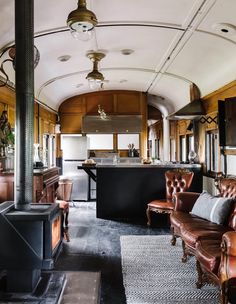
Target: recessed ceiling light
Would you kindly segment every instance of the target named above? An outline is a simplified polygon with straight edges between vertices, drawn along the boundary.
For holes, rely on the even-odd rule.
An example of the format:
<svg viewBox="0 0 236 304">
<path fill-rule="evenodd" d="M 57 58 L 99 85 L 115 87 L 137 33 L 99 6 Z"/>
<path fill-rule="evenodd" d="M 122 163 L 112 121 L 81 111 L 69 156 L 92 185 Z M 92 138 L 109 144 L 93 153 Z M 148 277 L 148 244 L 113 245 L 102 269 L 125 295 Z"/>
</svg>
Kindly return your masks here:
<svg viewBox="0 0 236 304">
<path fill-rule="evenodd" d="M 81 88 L 79 87 L 83 86 L 83 83 L 80 83 L 76 85 L 76 88 Z"/>
<path fill-rule="evenodd" d="M 57 58 L 57 59 L 62 62 L 64 62 L 68 61 L 71 57 L 70 55 L 63 55 Z"/>
<path fill-rule="evenodd" d="M 131 49 L 122 49 L 121 52 L 123 55 L 129 55 L 133 53 L 135 51 Z"/>
<path fill-rule="evenodd" d="M 229 36 L 235 34 L 236 32 L 236 27 L 234 25 L 225 23 L 217 23 L 212 26 L 212 27 L 217 33 Z"/>
</svg>

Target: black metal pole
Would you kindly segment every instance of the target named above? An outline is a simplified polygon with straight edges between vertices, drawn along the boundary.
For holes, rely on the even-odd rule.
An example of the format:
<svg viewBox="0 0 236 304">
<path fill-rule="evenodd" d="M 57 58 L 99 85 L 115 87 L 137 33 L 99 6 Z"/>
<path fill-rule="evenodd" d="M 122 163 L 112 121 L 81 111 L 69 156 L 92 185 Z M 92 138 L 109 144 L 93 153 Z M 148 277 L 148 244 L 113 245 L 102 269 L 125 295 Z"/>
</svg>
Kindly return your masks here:
<svg viewBox="0 0 236 304">
<path fill-rule="evenodd" d="M 34 0 L 15 0 L 15 34 L 16 56 L 16 62 L 15 66 L 16 72 L 16 125 L 15 129 L 16 133 L 15 168 L 15 208 L 19 210 L 29 210 L 33 199 L 33 138 L 34 116 L 34 26 Z"/>
</svg>

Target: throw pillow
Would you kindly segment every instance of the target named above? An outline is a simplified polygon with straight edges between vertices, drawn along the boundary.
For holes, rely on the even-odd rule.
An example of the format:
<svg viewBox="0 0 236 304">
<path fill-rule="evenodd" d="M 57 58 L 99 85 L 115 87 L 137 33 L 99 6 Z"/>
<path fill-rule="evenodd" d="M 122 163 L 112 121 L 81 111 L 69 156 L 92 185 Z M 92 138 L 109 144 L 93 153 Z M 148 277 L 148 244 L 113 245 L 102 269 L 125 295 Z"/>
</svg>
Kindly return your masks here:
<svg viewBox="0 0 236 304">
<path fill-rule="evenodd" d="M 226 220 L 227 220 L 233 204 L 233 200 L 230 198 L 217 197 L 213 196 L 205 191 L 200 194 L 200 195 L 196 201 L 193 208 L 191 212 L 191 214 L 198 216 L 204 219 L 208 220 L 217 224 L 225 224 Z"/>
</svg>

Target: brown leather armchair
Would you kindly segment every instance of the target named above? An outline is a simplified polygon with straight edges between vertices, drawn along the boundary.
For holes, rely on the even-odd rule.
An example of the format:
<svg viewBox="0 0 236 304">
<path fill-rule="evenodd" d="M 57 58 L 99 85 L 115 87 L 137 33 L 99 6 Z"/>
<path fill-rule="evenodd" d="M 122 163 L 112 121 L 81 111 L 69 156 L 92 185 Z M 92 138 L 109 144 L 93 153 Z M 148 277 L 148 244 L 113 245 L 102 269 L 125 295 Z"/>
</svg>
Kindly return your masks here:
<svg viewBox="0 0 236 304">
<path fill-rule="evenodd" d="M 170 214 L 173 211 L 174 207 L 174 203 L 173 198 L 176 192 L 183 192 L 188 190 L 192 182 L 193 177 L 194 173 L 188 170 L 182 169 L 177 169 L 175 170 L 170 170 L 165 172 L 166 186 L 166 198 L 164 199 L 159 199 L 149 202 L 146 210 L 147 220 L 148 218 L 147 225 L 151 227 L 151 212 L 166 214 Z"/>
<path fill-rule="evenodd" d="M 176 199 L 175 210 L 172 212 L 170 220 L 174 239 L 179 236 L 182 240 L 183 250 L 183 256 L 182 261 L 186 263 L 188 255 L 194 255 L 196 259 L 198 275 L 197 288 L 201 288 L 205 283 L 214 283 L 219 286 L 221 293 L 221 304 L 236 303 L 236 216 L 236 178 L 225 178 L 221 177 L 216 180 L 216 185 L 219 191 L 219 196 L 233 198 L 232 209 L 227 221 L 224 225 L 220 225 L 199 217 L 190 213 L 200 193 L 176 193 Z"/>
</svg>

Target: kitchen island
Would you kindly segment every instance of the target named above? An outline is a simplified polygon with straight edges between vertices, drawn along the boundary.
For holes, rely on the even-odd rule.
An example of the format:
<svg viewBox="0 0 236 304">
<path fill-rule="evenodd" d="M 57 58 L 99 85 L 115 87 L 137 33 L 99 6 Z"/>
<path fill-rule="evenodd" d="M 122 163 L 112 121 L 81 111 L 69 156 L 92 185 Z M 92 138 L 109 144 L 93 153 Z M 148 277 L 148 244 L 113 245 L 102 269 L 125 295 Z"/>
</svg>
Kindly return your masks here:
<svg viewBox="0 0 236 304">
<path fill-rule="evenodd" d="M 97 164 L 96 168 L 97 172 L 97 217 L 107 219 L 128 219 L 145 218 L 147 203 L 158 198 L 165 198 L 166 191 L 165 184 L 165 171 L 180 168 L 192 170 L 194 173 L 193 181 L 189 191 L 196 192 L 202 192 L 202 173 L 200 164 L 147 164 L 120 164 Z"/>
</svg>

